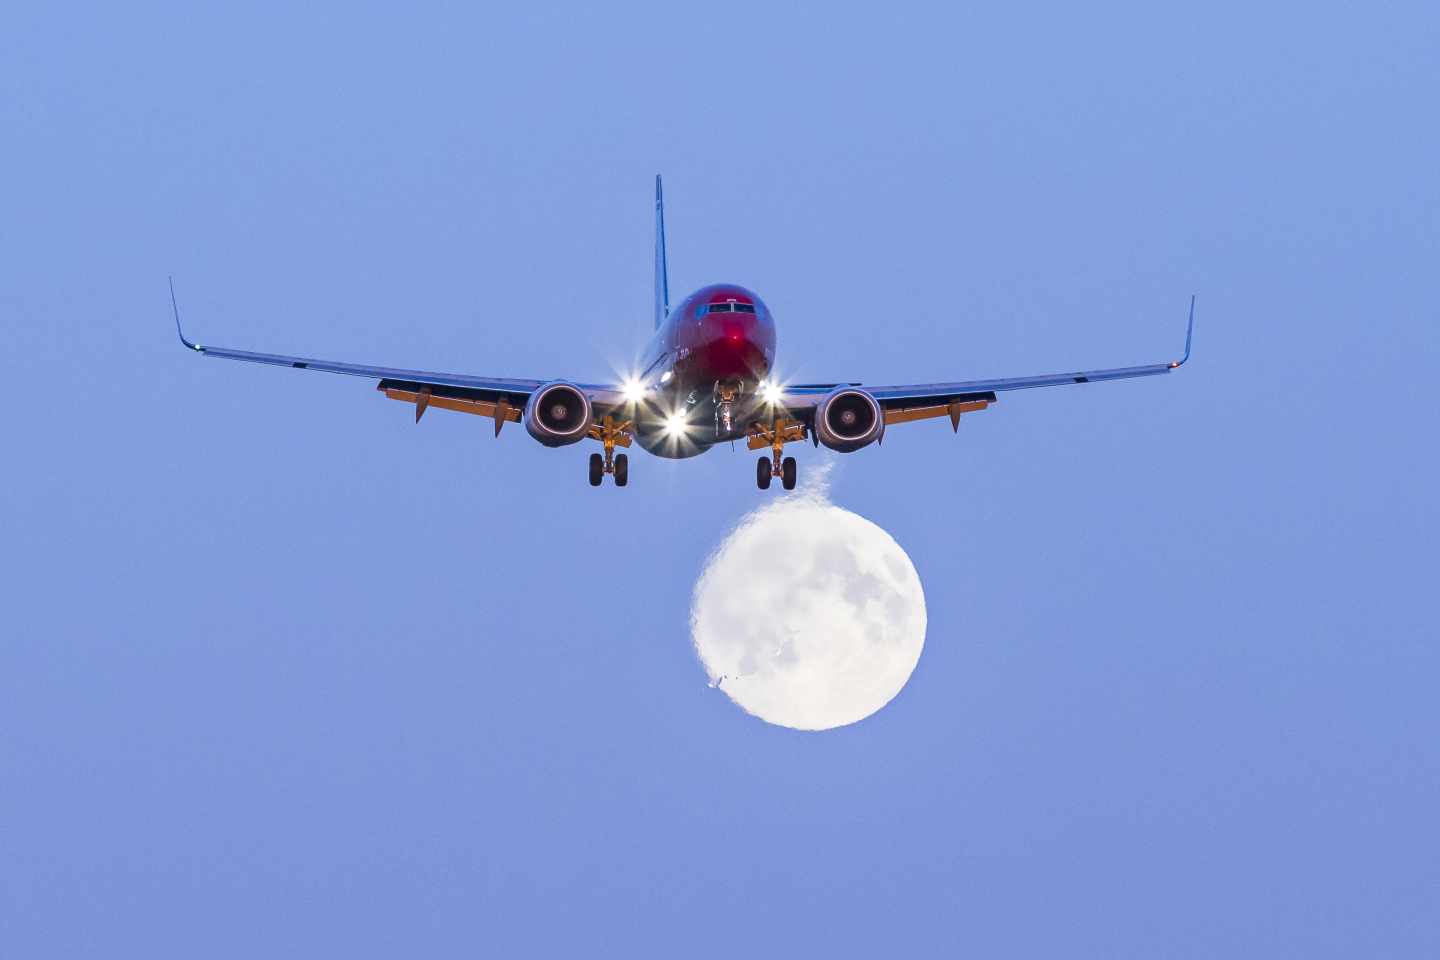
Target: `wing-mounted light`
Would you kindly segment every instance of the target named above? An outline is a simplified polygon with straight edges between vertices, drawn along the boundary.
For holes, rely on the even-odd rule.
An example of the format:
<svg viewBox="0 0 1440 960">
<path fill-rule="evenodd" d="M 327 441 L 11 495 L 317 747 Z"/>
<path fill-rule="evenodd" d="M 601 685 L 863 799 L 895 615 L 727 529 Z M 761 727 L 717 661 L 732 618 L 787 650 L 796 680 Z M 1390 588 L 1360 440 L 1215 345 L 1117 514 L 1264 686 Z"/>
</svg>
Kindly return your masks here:
<svg viewBox="0 0 1440 960">
<path fill-rule="evenodd" d="M 621 397 L 626 404 L 633 406 L 645 402 L 649 396 L 649 389 L 643 380 L 637 377 L 628 377 L 622 383 L 620 389 Z"/>
<path fill-rule="evenodd" d="M 768 379 L 758 383 L 756 393 L 762 403 L 769 408 L 774 408 L 783 405 L 785 398 L 785 389 L 781 383 L 773 379 Z"/>
</svg>

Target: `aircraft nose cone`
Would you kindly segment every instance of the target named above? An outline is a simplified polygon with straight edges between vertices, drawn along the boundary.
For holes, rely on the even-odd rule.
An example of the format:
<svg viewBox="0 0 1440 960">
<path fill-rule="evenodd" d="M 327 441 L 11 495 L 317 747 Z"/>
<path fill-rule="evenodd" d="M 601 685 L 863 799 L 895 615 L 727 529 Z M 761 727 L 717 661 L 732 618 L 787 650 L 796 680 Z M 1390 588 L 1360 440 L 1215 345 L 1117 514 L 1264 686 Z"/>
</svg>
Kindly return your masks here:
<svg viewBox="0 0 1440 960">
<path fill-rule="evenodd" d="M 750 333 L 756 325 L 754 315 L 744 314 L 736 314 L 725 318 L 722 324 L 722 334 L 723 338 L 733 343 L 741 343 L 747 340 Z"/>
</svg>

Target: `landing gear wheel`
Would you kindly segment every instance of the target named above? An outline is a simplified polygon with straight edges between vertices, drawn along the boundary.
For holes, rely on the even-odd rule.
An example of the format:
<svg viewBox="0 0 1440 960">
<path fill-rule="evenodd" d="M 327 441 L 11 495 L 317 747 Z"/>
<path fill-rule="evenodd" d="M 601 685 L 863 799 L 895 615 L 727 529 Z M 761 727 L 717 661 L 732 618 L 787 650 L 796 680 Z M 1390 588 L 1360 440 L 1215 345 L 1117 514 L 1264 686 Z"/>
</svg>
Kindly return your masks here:
<svg viewBox="0 0 1440 960">
<path fill-rule="evenodd" d="M 794 457 L 787 457 L 783 459 L 782 470 L 782 485 L 785 490 L 793 490 L 796 484 L 797 476 L 797 464 Z"/>
<path fill-rule="evenodd" d="M 767 490 L 770 486 L 772 474 L 772 469 L 770 459 L 766 457 L 761 457 L 757 463 L 757 472 L 756 476 L 758 489 Z"/>
<path fill-rule="evenodd" d="M 589 460 L 589 482 L 591 486 L 598 486 L 602 483 L 604 466 L 603 459 L 599 453 L 591 453 Z"/>
<path fill-rule="evenodd" d="M 622 453 L 615 456 L 613 468 L 614 480 L 617 487 L 623 487 L 627 485 L 628 481 L 628 456 Z"/>
</svg>

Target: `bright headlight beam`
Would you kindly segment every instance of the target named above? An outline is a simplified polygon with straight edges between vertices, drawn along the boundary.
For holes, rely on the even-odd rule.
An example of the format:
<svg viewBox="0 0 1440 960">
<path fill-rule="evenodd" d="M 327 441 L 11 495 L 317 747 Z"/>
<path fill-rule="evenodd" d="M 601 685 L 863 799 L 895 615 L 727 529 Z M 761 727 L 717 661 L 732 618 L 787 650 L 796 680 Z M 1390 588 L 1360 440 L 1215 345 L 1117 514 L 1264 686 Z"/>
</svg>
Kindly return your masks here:
<svg viewBox="0 0 1440 960">
<path fill-rule="evenodd" d="M 782 401 L 784 396 L 783 389 L 778 383 L 767 381 L 761 385 L 761 394 L 763 399 L 767 404 L 776 405 Z"/>
<path fill-rule="evenodd" d="M 687 418 L 683 412 L 675 412 L 668 416 L 665 421 L 664 428 L 666 434 L 671 437 L 677 437 L 684 434 L 688 426 Z"/>
<path fill-rule="evenodd" d="M 625 380 L 621 389 L 622 395 L 627 402 L 632 403 L 639 403 L 645 399 L 647 391 L 645 385 L 640 381 L 634 378 Z"/>
</svg>

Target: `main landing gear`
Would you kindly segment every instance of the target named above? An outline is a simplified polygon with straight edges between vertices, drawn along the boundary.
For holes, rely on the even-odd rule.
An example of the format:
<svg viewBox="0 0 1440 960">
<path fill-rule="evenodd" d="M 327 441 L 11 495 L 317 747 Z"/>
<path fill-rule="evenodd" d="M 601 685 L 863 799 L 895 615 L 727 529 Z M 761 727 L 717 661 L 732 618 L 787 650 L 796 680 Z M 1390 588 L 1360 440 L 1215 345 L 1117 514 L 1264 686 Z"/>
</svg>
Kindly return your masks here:
<svg viewBox="0 0 1440 960">
<path fill-rule="evenodd" d="M 758 488 L 762 490 L 768 489 L 773 477 L 781 478 L 783 490 L 793 490 L 797 481 L 797 464 L 794 457 L 783 457 L 784 431 L 784 424 L 777 418 L 772 431 L 772 453 L 770 457 L 761 457 L 757 462 L 756 480 Z"/>
<path fill-rule="evenodd" d="M 779 476 L 784 490 L 793 490 L 797 481 L 797 463 L 794 457 L 785 457 L 781 460 L 773 460 L 769 457 L 760 457 L 757 462 L 757 470 L 756 477 L 758 489 L 765 490 L 769 488 L 773 477 Z"/>
<path fill-rule="evenodd" d="M 615 454 L 614 449 L 617 443 L 622 441 L 628 445 L 628 436 L 629 420 L 622 424 L 615 423 L 612 417 L 607 416 L 599 427 L 592 427 L 592 437 L 598 435 L 604 446 L 604 454 L 592 453 L 589 458 L 588 477 L 590 486 L 600 486 L 605 475 L 613 475 L 616 487 L 625 487 L 628 483 L 628 456 L 624 453 Z"/>
<path fill-rule="evenodd" d="M 628 483 L 628 456 L 624 453 L 614 455 L 611 463 L 607 465 L 604 459 L 600 453 L 592 453 L 589 458 L 589 469 L 588 478 L 591 486 L 600 486 L 606 474 L 613 475 L 616 487 L 625 487 Z"/>
</svg>

